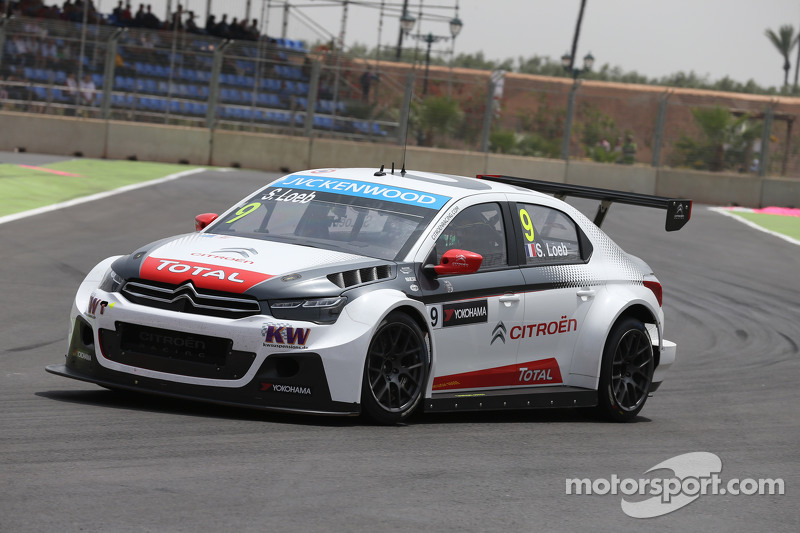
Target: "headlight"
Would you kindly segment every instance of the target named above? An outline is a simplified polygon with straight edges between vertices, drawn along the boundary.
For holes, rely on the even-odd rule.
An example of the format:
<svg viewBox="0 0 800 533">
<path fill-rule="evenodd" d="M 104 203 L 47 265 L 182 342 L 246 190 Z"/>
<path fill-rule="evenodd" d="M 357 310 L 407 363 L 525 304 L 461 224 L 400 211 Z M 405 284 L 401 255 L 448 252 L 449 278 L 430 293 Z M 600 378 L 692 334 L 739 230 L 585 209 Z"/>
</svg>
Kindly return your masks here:
<svg viewBox="0 0 800 533">
<path fill-rule="evenodd" d="M 99 288 L 107 292 L 115 292 L 119 290 L 125 281 L 120 275 L 116 273 L 113 269 L 109 268 L 105 275 L 100 283 Z"/>
<path fill-rule="evenodd" d="M 323 324 L 332 324 L 336 321 L 347 301 L 346 297 L 327 298 L 302 300 L 274 300 L 268 302 L 272 316 L 279 319 L 291 320 L 308 321 Z"/>
</svg>

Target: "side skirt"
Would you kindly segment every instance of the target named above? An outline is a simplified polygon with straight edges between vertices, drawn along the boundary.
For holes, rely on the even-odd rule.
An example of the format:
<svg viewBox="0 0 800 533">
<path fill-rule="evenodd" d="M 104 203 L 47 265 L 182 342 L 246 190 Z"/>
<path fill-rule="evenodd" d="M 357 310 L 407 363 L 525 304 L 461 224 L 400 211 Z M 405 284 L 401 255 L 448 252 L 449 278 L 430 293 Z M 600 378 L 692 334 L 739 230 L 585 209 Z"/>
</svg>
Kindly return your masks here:
<svg viewBox="0 0 800 533">
<path fill-rule="evenodd" d="M 434 393 L 431 398 L 425 399 L 424 412 L 442 412 L 519 409 L 567 408 L 576 407 L 592 407 L 597 405 L 597 391 L 573 387 L 559 386 L 542 388 L 506 389 L 476 392 Z"/>
</svg>

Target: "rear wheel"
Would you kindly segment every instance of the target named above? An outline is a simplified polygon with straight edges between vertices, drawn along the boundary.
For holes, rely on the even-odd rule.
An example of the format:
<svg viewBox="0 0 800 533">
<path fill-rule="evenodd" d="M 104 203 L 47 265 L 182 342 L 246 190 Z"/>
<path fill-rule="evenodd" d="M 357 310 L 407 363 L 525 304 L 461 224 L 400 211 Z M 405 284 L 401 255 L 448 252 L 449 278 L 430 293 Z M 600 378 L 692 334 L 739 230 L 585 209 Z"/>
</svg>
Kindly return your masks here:
<svg viewBox="0 0 800 533">
<path fill-rule="evenodd" d="M 408 418 L 419 404 L 423 396 L 428 373 L 430 359 L 427 345 L 422 331 L 418 324 L 406 314 L 397 312 L 388 315 L 380 324 L 370 344 L 366 359 L 362 389 L 362 410 L 373 421 L 383 424 L 396 424 Z"/>
<path fill-rule="evenodd" d="M 607 340 L 604 351 L 598 393 L 598 408 L 602 415 L 615 421 L 625 422 L 633 419 L 642 409 L 649 393 L 654 371 L 654 356 L 650 337 L 643 323 L 631 317 L 625 317 L 616 323 Z"/>
</svg>

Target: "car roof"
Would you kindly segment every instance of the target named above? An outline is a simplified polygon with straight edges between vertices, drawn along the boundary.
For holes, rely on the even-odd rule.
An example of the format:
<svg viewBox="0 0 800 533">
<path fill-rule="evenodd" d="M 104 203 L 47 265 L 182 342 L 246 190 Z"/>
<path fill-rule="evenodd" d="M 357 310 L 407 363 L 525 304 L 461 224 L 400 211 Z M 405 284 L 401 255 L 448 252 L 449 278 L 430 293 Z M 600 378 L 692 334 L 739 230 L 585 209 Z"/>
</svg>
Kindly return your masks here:
<svg viewBox="0 0 800 533">
<path fill-rule="evenodd" d="M 403 175 L 400 170 L 393 171 L 384 169 L 384 175 L 376 175 L 380 170 L 376 168 L 330 168 L 299 171 L 288 176 L 309 176 L 317 178 L 336 178 L 405 188 L 430 193 L 448 196 L 455 200 L 479 193 L 502 192 L 523 192 L 542 197 L 550 197 L 532 190 L 483 179 L 440 173 L 412 170 L 407 170 Z"/>
</svg>

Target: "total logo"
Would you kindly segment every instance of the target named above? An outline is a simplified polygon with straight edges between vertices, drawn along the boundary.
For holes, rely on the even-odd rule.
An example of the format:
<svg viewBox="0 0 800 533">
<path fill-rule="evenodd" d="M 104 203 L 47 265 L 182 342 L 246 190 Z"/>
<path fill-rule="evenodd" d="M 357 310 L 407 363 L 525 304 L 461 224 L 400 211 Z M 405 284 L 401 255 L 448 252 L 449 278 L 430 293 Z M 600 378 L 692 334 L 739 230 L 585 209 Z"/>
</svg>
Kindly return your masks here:
<svg viewBox="0 0 800 533">
<path fill-rule="evenodd" d="M 262 334 L 264 338 L 263 346 L 268 347 L 307 349 L 306 344 L 310 334 L 310 328 L 297 328 L 283 324 L 266 323 L 262 325 Z"/>
<path fill-rule="evenodd" d="M 188 280 L 192 281 L 196 286 L 214 290 L 242 293 L 251 287 L 272 277 L 272 276 L 264 273 L 196 262 L 151 257 L 146 258 L 141 268 L 141 276 L 146 279 L 174 284 L 180 284 Z"/>
<path fill-rule="evenodd" d="M 107 301 L 101 300 L 92 295 L 89 300 L 87 308 L 86 315 L 92 318 L 96 318 L 99 308 L 99 314 L 102 315 L 104 314 L 106 308 L 112 309 L 115 304 Z"/>
</svg>

